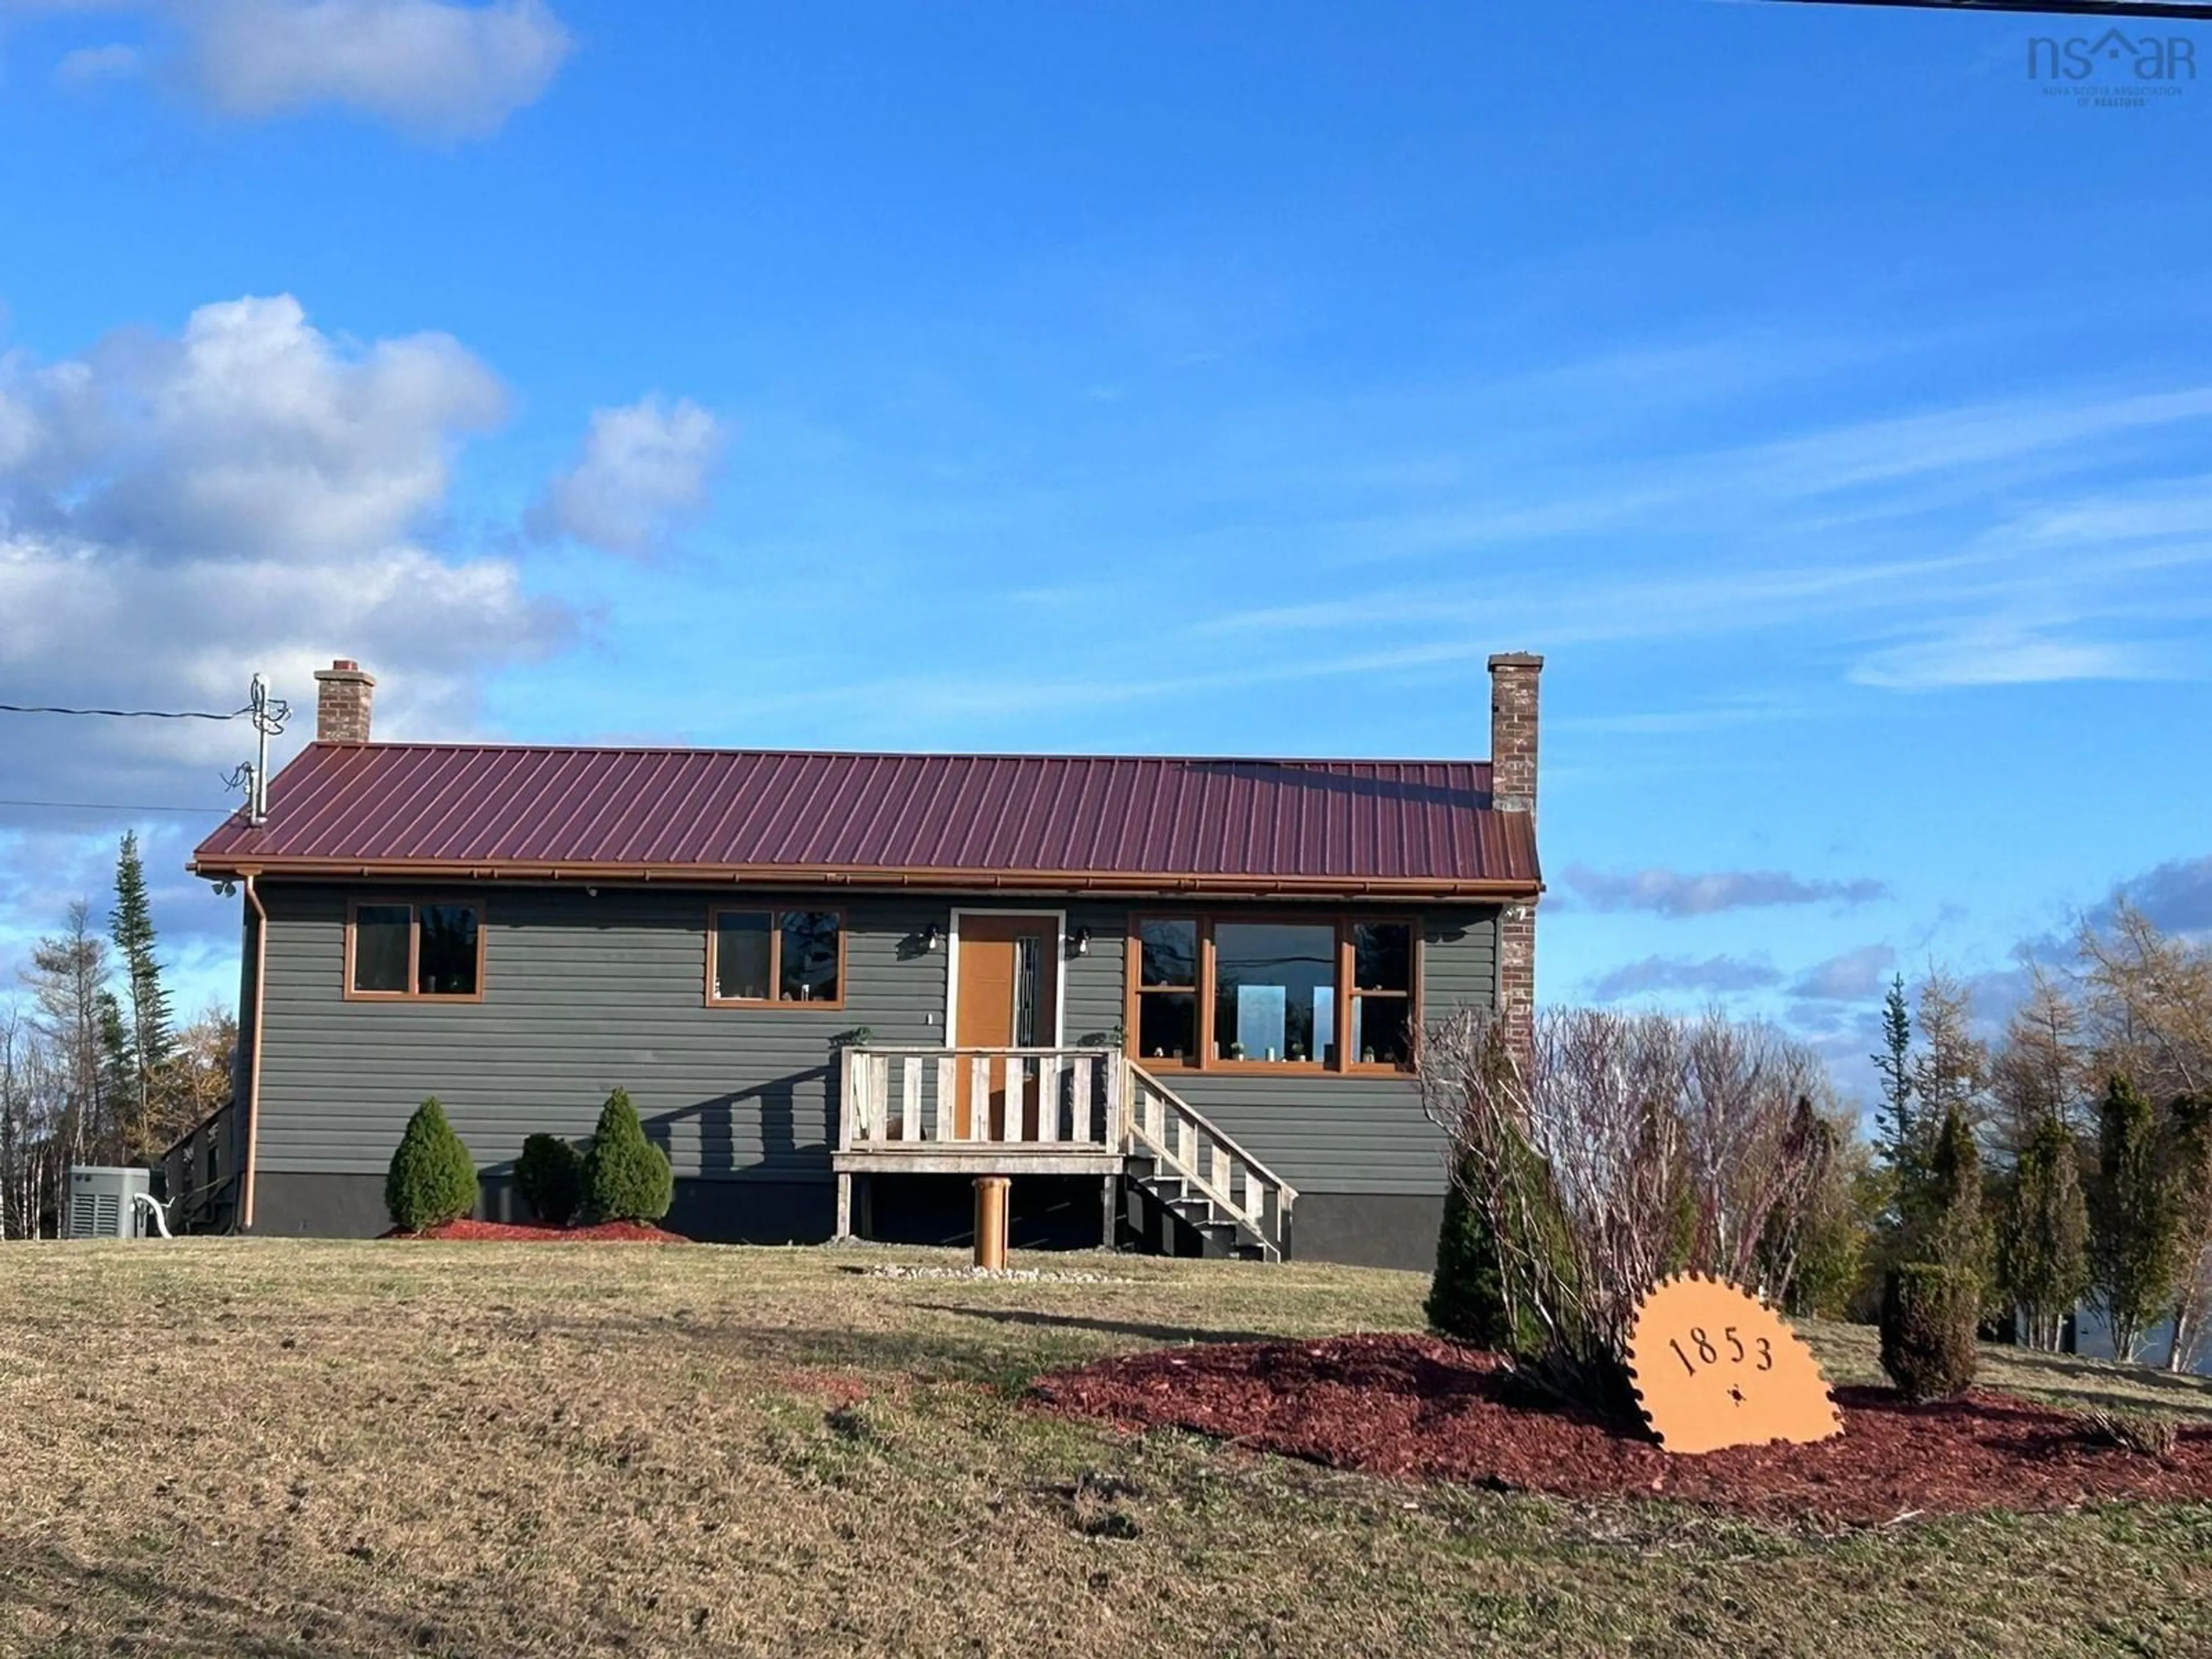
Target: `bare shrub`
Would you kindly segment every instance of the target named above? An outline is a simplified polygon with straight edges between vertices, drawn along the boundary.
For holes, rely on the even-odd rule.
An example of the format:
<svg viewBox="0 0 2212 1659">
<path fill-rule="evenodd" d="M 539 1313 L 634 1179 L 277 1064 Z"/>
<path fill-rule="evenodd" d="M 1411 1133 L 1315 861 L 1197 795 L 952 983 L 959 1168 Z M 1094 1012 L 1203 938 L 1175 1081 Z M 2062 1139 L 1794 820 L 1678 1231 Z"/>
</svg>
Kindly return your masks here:
<svg viewBox="0 0 2212 1659">
<path fill-rule="evenodd" d="M 2179 1421 L 2169 1415 L 2148 1409 L 2093 1407 L 2082 1410 L 2083 1438 L 2094 1444 L 2109 1446 L 2160 1460 L 2172 1456 L 2179 1445 Z"/>
<path fill-rule="evenodd" d="M 1834 1146 L 1813 1106 L 1826 1086 L 1818 1058 L 1769 1026 L 1596 1010 L 1543 1011 L 1522 1047 L 1488 1011 L 1467 1010 L 1433 1027 L 1424 1042 L 1421 1083 L 1426 1111 L 1451 1139 L 1453 1178 L 1495 1239 L 1508 1328 L 1534 1334 L 1516 1358 L 1548 1385 L 1588 1402 L 1620 1407 L 1627 1401 L 1625 1354 L 1634 1309 L 1658 1279 L 1690 1269 L 1728 1278 L 1773 1297 L 1793 1272 L 1802 1216 Z"/>
</svg>

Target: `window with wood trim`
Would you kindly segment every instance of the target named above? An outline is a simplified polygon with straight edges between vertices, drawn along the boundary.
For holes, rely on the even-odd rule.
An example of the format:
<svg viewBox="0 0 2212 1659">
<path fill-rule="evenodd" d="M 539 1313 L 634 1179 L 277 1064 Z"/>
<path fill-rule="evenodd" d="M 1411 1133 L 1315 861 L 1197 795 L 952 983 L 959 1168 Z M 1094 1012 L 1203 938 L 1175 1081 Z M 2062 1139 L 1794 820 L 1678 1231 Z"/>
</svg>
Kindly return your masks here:
<svg viewBox="0 0 2212 1659">
<path fill-rule="evenodd" d="M 1226 915 L 1146 915 L 1132 919 L 1128 947 L 1128 1042 L 1133 1058 L 1152 1066 L 1281 1072 L 1411 1071 L 1419 1030 L 1419 922 L 1412 918 Z"/>
<path fill-rule="evenodd" d="M 347 938 L 345 994 L 351 999 L 471 1000 L 482 996 L 484 941 L 480 907 L 471 902 L 424 902 L 356 901 L 349 908 Z"/>
<path fill-rule="evenodd" d="M 832 1008 L 842 1007 L 845 976 L 843 913 L 833 910 L 732 908 L 711 911 L 708 933 L 708 1001 L 714 1006 L 797 1006 Z"/>
<path fill-rule="evenodd" d="M 1418 1016 L 1413 1000 L 1415 944 L 1412 925 L 1405 921 L 1355 921 L 1347 925 L 1347 945 L 1351 968 L 1346 1054 L 1348 1061 L 1358 1066 L 1379 1065 L 1406 1071 L 1412 1068 Z"/>
<path fill-rule="evenodd" d="M 1198 921 L 1188 917 L 1140 920 L 1135 926 L 1135 1018 L 1132 1024 L 1136 1054 L 1176 1066 L 1194 1064 L 1198 1056 Z"/>
</svg>

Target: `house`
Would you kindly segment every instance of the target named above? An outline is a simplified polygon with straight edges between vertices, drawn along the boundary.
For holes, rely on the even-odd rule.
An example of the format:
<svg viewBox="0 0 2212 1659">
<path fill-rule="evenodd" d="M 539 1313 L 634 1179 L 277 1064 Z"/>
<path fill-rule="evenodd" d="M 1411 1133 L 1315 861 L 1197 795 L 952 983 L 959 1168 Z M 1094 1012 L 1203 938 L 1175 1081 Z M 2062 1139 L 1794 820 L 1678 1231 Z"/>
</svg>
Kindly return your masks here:
<svg viewBox="0 0 2212 1659">
<path fill-rule="evenodd" d="M 317 739 L 270 781 L 264 823 L 235 816 L 197 848 L 191 871 L 242 890 L 244 940 L 237 1103 L 173 1153 L 172 1191 L 201 1190 L 201 1221 L 257 1233 L 368 1236 L 383 1230 L 382 1175 L 411 1109 L 434 1093 L 483 1166 L 488 1213 L 522 1213 L 507 1177 L 527 1133 L 586 1137 L 610 1088 L 626 1087 L 678 1176 L 672 1225 L 700 1238 L 963 1237 L 975 1174 L 1012 1174 L 1015 1243 L 1100 1243 L 1407 1266 L 1429 1264 L 1446 1176 L 1413 1070 L 1423 1025 L 1469 1003 L 1525 1014 L 1533 988 L 1539 657 L 1494 656 L 1490 763 L 790 752 L 375 742 L 372 677 L 348 660 L 319 672 Z"/>
</svg>

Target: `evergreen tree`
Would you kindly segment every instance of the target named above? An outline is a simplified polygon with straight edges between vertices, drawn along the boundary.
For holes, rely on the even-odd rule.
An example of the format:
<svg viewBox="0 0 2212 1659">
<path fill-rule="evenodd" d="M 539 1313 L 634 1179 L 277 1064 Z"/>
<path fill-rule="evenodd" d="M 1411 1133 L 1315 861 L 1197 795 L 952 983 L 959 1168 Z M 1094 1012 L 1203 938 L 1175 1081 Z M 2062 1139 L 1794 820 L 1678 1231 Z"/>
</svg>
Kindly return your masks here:
<svg viewBox="0 0 2212 1659">
<path fill-rule="evenodd" d="M 564 1227 L 573 1218 L 583 1199 L 584 1160 L 570 1142 L 550 1134 L 534 1133 L 526 1137 L 515 1168 L 515 1183 L 541 1222 L 551 1227 Z"/>
<path fill-rule="evenodd" d="M 1997 1267 L 2000 1285 L 2021 1315 L 2023 1341 L 2028 1346 L 2056 1351 L 2066 1317 L 2088 1291 L 2090 1279 L 2087 1253 L 2088 1213 L 2079 1178 L 2079 1151 L 2074 1134 L 2056 1115 L 2046 1117 L 2018 1152 L 2014 1181 L 1999 1232 Z"/>
<path fill-rule="evenodd" d="M 638 1113 L 623 1089 L 613 1090 L 602 1109 L 585 1162 L 585 1196 L 593 1220 L 656 1223 L 666 1215 L 672 1204 L 672 1174 L 667 1156 L 646 1137 Z"/>
<path fill-rule="evenodd" d="M 1911 1153 L 1917 1145 L 1912 1111 L 1911 1048 L 1911 1019 L 1903 975 L 1898 974 L 1885 997 L 1882 1018 L 1883 1049 L 1870 1057 L 1881 1079 L 1881 1105 L 1877 1111 L 1877 1148 L 1902 1182 L 1911 1174 Z"/>
<path fill-rule="evenodd" d="M 1497 1238 L 1486 1224 L 1482 1207 L 1469 1203 L 1462 1188 L 1462 1179 L 1474 1177 L 1465 1170 L 1448 1186 L 1431 1286 L 1424 1307 L 1430 1326 L 1438 1334 L 1492 1352 L 1517 1352 L 1522 1346 L 1507 1304 Z"/>
<path fill-rule="evenodd" d="M 474 1163 L 464 1143 L 448 1124 L 437 1097 L 426 1098 L 410 1118 L 388 1167 L 386 1191 L 386 1208 L 396 1228 L 416 1234 L 469 1214 L 477 1200 L 478 1183 Z"/>
<path fill-rule="evenodd" d="M 1991 1232 L 1984 1208 L 1984 1176 L 1979 1147 L 1963 1113 L 1954 1103 L 1945 1110 L 1929 1164 L 1924 1213 L 1912 1255 L 1918 1261 L 1938 1264 L 1972 1280 L 1978 1287 L 1986 1287 L 1990 1277 Z"/>
<path fill-rule="evenodd" d="M 2173 1101 L 2171 1111 L 2171 1143 L 2166 1161 L 2179 1218 L 2176 1295 L 2172 1339 L 2166 1363 L 2169 1370 L 2186 1370 L 2196 1349 L 2202 1344 L 2207 1316 L 2212 1314 L 2212 1096 L 2185 1095 Z"/>
<path fill-rule="evenodd" d="M 2098 1175 L 2089 1200 L 2093 1287 L 2107 1321 L 2116 1358 L 2136 1359 L 2149 1327 L 2171 1307 L 2177 1274 L 2181 1217 L 2166 1168 L 2154 1109 L 2125 1073 L 2114 1073 L 2099 1104 Z"/>
<path fill-rule="evenodd" d="M 127 1158 L 132 1149 L 131 1116 L 140 1085 L 135 1048 L 122 1005 L 112 991 L 102 989 L 97 998 L 99 1039 L 103 1093 L 114 1112 L 118 1153 Z"/>
<path fill-rule="evenodd" d="M 1973 1381 L 1978 1367 L 1976 1328 L 1979 1296 L 1973 1277 L 1966 1272 L 1938 1263 L 1920 1262 L 1892 1268 L 1886 1276 L 1880 1319 L 1881 1363 L 1901 1395 L 1909 1402 L 1942 1401 L 1962 1395 Z"/>
<path fill-rule="evenodd" d="M 168 996 L 155 952 L 156 941 L 142 860 L 135 831 L 127 831 L 120 841 L 115 877 L 115 903 L 110 916 L 111 937 L 124 977 L 127 1036 L 131 1053 L 131 1092 L 125 1097 L 132 1121 L 125 1139 L 133 1155 L 149 1152 L 166 1125 L 163 1097 L 173 1044 Z"/>
</svg>

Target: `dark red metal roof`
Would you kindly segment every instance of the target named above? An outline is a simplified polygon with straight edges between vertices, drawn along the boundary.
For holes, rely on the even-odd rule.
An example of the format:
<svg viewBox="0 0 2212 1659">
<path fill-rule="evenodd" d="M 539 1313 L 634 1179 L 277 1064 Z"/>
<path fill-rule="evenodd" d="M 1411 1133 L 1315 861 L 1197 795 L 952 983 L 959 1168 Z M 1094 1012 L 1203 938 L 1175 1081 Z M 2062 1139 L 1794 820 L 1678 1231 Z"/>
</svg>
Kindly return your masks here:
<svg viewBox="0 0 2212 1659">
<path fill-rule="evenodd" d="M 1480 763 L 896 754 L 317 742 L 271 780 L 267 823 L 257 830 L 234 817 L 201 844 L 191 867 L 206 875 L 266 872 L 788 878 L 872 884 L 1013 885 L 1018 878 L 1054 878 L 1073 887 L 1183 886 L 1265 892 L 1336 887 L 1418 893 L 1536 889 L 1540 877 L 1528 816 L 1491 810 L 1489 765 Z"/>
</svg>

